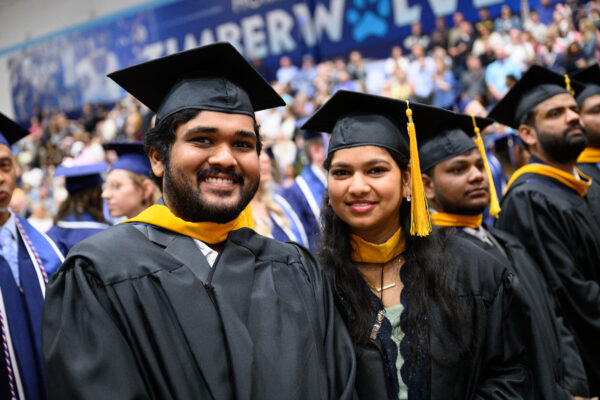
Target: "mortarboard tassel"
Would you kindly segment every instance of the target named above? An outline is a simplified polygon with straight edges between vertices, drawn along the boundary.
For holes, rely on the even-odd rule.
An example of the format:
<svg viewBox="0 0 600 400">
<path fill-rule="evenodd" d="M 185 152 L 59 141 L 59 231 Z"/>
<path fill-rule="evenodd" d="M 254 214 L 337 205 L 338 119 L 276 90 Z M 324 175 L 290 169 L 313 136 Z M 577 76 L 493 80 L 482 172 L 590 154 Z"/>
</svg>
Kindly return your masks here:
<svg viewBox="0 0 600 400">
<path fill-rule="evenodd" d="M 564 74 L 565 82 L 565 87 L 566 91 L 570 93 L 573 96 L 575 96 L 575 93 L 571 86 L 570 78 L 569 78 L 568 74 Z"/>
<path fill-rule="evenodd" d="M 411 229 L 410 234 L 414 236 L 419 236 L 423 237 L 428 236 L 432 229 L 427 200 L 425 196 L 420 167 L 416 134 L 415 127 L 412 116 L 412 111 L 410 107 L 408 99 L 406 102 L 407 106 L 406 113 L 408 120 L 407 126 L 410 144 L 411 183 Z"/>
<path fill-rule="evenodd" d="M 493 217 L 497 218 L 501 210 L 498 199 L 497 194 L 492 175 L 488 162 L 486 153 L 483 141 L 480 132 L 480 130 L 476 124 L 475 116 L 471 115 L 472 117 L 473 125 L 476 136 L 475 142 L 483 160 L 485 170 L 489 183 L 490 194 L 489 213 Z"/>
</svg>

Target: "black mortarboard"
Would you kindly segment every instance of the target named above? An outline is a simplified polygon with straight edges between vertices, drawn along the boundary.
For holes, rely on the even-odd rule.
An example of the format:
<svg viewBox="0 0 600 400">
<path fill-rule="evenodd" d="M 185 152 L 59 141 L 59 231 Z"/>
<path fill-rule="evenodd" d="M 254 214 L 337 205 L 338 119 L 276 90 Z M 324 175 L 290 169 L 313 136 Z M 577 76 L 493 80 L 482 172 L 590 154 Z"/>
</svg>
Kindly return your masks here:
<svg viewBox="0 0 600 400">
<path fill-rule="evenodd" d="M 579 83 L 581 83 L 584 88 L 576 93 L 576 99 L 579 106 L 581 107 L 586 99 L 592 96 L 600 94 L 600 69 L 596 63 L 584 69 L 572 74 L 572 78 Z"/>
<path fill-rule="evenodd" d="M 475 148 L 476 144 L 473 139 L 476 134 L 471 116 L 463 114 L 455 114 L 445 118 L 437 118 L 433 116 L 429 119 L 430 124 L 424 128 L 419 125 L 419 153 L 422 171 L 426 171 L 438 164 Z M 477 127 L 482 130 L 489 125 L 493 124 L 493 120 L 479 117 L 475 117 Z"/>
<path fill-rule="evenodd" d="M 101 173 L 105 171 L 107 167 L 106 161 L 99 163 L 68 167 L 63 165 L 58 166 L 55 172 L 55 176 L 65 176 L 65 187 L 69 193 L 74 193 L 103 184 Z"/>
<path fill-rule="evenodd" d="M 408 121 L 406 115 L 407 105 L 405 101 L 379 96 L 343 90 L 339 90 L 305 122 L 301 129 L 327 132 L 332 134 L 329 144 L 328 156 L 340 149 L 352 147 L 372 145 L 382 147 L 409 158 L 409 144 L 406 126 Z M 410 103 L 410 107 L 413 111 L 413 117 L 415 125 L 419 131 L 432 120 L 432 115 L 454 114 L 448 111 L 416 103 Z"/>
<path fill-rule="evenodd" d="M 443 116 L 452 112 L 416 103 L 398 100 L 385 97 L 343 90 L 339 90 L 319 109 L 318 109 L 301 128 L 332 133 L 328 150 L 328 157 L 340 149 L 363 146 L 378 146 L 405 157 L 410 157 L 411 189 L 411 235 L 427 236 L 431 229 L 426 199 L 423 190 L 415 130 L 426 126 L 434 116 Z"/>
<path fill-rule="evenodd" d="M 581 85 L 575 82 L 571 82 L 567 75 L 561 75 L 543 67 L 534 64 L 497 104 L 493 107 L 488 116 L 493 119 L 503 124 L 517 129 L 528 112 L 540 103 L 558 94 L 569 93 L 574 89 L 576 93 L 583 89 Z"/>
<path fill-rule="evenodd" d="M 106 149 L 111 149 L 116 151 L 119 158 L 114 162 L 110 169 L 110 171 L 117 169 L 123 169 L 148 177 L 150 177 L 151 164 L 148 158 L 145 154 L 143 144 L 142 142 L 110 142 L 105 145 Z"/>
<path fill-rule="evenodd" d="M 107 75 L 149 108 L 156 113 L 156 124 L 176 112 L 186 109 L 196 109 L 248 115 L 254 118 L 254 111 L 286 105 L 283 100 L 263 78 L 230 43 L 220 42 L 167 56 L 119 70 Z"/>
<path fill-rule="evenodd" d="M 10 148 L 12 145 L 25 136 L 29 135 L 29 131 L 25 129 L 15 122 L 0 112 L 0 144 L 4 144 Z"/>
</svg>

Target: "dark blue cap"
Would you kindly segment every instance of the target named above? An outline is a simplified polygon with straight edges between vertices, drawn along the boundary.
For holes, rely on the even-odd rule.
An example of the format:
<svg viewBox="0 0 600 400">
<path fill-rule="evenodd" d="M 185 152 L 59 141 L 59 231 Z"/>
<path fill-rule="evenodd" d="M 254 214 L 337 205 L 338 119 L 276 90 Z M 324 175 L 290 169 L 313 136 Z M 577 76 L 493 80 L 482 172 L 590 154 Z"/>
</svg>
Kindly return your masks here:
<svg viewBox="0 0 600 400">
<path fill-rule="evenodd" d="M 307 129 L 302 129 L 302 127 L 306 121 L 308 121 L 309 117 L 305 117 L 305 118 L 298 120 L 295 125 L 295 128 L 301 131 L 304 140 L 309 140 L 318 138 L 323 139 L 323 135 L 319 131 Z"/>
<path fill-rule="evenodd" d="M 590 66 L 573 74 L 572 73 L 572 78 L 583 85 L 583 89 L 579 91 L 576 95 L 576 99 L 579 106 L 581 107 L 587 98 L 600 94 L 600 69 L 596 63 Z"/>
<path fill-rule="evenodd" d="M 103 183 L 101 173 L 105 171 L 107 167 L 107 162 L 100 162 L 102 163 L 89 164 L 85 165 L 68 167 L 61 165 L 56 168 L 55 176 L 65 176 L 66 188 L 70 194 L 74 193 L 97 186 L 101 186 Z"/>
<path fill-rule="evenodd" d="M 0 112 L 0 144 L 4 144 L 10 148 L 12 145 L 25 136 L 29 135 L 29 131 L 25 129 L 15 122 Z"/>
<path fill-rule="evenodd" d="M 144 147 L 142 142 L 110 142 L 105 145 L 106 149 L 111 149 L 116 151 L 119 158 L 110 168 L 109 172 L 118 169 L 124 169 L 143 176 L 150 177 L 151 165 L 149 160 L 144 151 Z"/>
</svg>

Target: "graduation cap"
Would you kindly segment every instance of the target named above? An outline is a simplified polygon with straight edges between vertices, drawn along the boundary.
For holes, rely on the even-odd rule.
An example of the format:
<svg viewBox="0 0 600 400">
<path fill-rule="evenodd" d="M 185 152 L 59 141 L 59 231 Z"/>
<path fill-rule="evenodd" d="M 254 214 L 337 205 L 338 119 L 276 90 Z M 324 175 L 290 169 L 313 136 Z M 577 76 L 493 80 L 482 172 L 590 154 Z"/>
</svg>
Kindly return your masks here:
<svg viewBox="0 0 600 400">
<path fill-rule="evenodd" d="M 477 147 L 484 162 L 485 171 L 489 182 L 490 192 L 490 215 L 497 217 L 500 212 L 500 208 L 494 183 L 487 159 L 487 156 L 482 138 L 479 131 L 494 123 L 492 119 L 477 117 L 471 115 L 459 114 L 447 115 L 447 112 L 437 117 L 437 111 L 427 119 L 427 123 L 419 126 L 419 138 L 421 145 L 419 150 L 422 169 L 426 171 L 438 164 L 471 150 Z"/>
<path fill-rule="evenodd" d="M 110 142 L 105 145 L 105 148 L 115 150 L 119 158 L 112 165 L 109 172 L 118 169 L 122 169 L 130 171 L 143 176 L 150 177 L 151 164 L 144 151 L 144 147 L 142 142 Z"/>
<path fill-rule="evenodd" d="M 362 146 L 376 146 L 384 148 L 393 153 L 411 158 L 411 235 L 427 236 L 431 230 L 431 225 L 422 183 L 417 146 L 415 127 L 419 127 L 431 117 L 433 111 L 440 110 L 442 114 L 451 112 L 420 104 L 373 95 L 343 90 L 339 90 L 305 122 L 301 129 L 313 130 L 331 133 L 328 151 L 328 158 L 336 151 L 341 149 Z"/>
<path fill-rule="evenodd" d="M 21 126 L 0 112 L 0 144 L 4 144 L 10 148 L 12 145 L 24 137 L 29 135 L 29 131 L 25 129 Z"/>
<path fill-rule="evenodd" d="M 65 176 L 65 187 L 70 194 L 76 193 L 89 188 L 102 185 L 103 181 L 101 173 L 105 171 L 107 167 L 107 162 L 100 162 L 102 163 L 89 164 L 85 165 L 68 167 L 63 165 L 58 166 L 55 172 L 55 176 Z"/>
<path fill-rule="evenodd" d="M 581 91 L 583 88 L 579 83 L 571 81 L 567 74 L 561 75 L 540 66 L 533 65 L 497 104 L 493 108 L 489 113 L 488 117 L 517 130 L 522 120 L 527 114 L 531 110 L 540 103 L 556 95 L 565 93 L 570 94 Z"/>
<path fill-rule="evenodd" d="M 263 78 L 230 43 L 220 42 L 156 59 L 113 72 L 108 76 L 149 108 L 156 113 L 156 124 L 172 114 L 185 109 L 207 110 L 220 112 L 250 115 L 253 119 L 255 111 L 286 105 L 283 100 Z"/>
<path fill-rule="evenodd" d="M 323 139 L 323 135 L 318 131 L 310 129 L 306 129 L 302 127 L 305 123 L 309 118 L 310 117 L 306 117 L 299 120 L 295 123 L 295 128 L 300 131 L 304 140 L 309 140 L 319 138 Z"/>
<path fill-rule="evenodd" d="M 584 69 L 572 74 L 572 78 L 583 86 L 583 90 L 577 92 L 576 96 L 577 104 L 581 107 L 586 99 L 592 96 L 600 94 L 600 69 L 596 63 Z"/>
</svg>

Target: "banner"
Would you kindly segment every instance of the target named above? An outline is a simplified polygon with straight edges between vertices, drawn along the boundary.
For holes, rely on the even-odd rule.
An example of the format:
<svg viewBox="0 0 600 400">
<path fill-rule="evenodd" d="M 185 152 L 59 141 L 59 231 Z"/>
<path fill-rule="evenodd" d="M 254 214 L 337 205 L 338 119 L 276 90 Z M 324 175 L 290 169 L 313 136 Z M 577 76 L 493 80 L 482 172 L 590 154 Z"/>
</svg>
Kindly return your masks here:
<svg viewBox="0 0 600 400">
<path fill-rule="evenodd" d="M 78 110 L 87 102 L 114 103 L 126 94 L 105 76 L 112 71 L 152 59 L 217 41 L 230 41 L 250 60 L 260 60 L 255 66 L 268 80 L 274 77 L 281 56 L 288 55 L 298 66 L 303 54 L 311 53 L 317 61 L 348 55 L 351 50 L 360 50 L 366 57 L 386 58 L 393 44 L 401 44 L 403 38 L 410 34 L 410 24 L 421 20 L 425 32 L 433 30 L 436 17 L 445 17 L 451 26 L 451 14 L 460 10 L 468 20 L 477 21 L 479 7 L 488 7 L 493 18 L 498 15 L 501 5 L 507 4 L 517 13 L 521 0 L 306 0 L 302 1 L 282 0 L 182 0 L 155 7 L 132 16 L 103 19 L 102 23 L 80 28 L 11 53 L 8 61 L 13 102 L 16 118 L 21 121 L 28 121 L 37 106 L 43 109 Z"/>
</svg>

